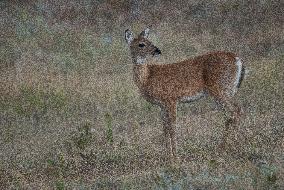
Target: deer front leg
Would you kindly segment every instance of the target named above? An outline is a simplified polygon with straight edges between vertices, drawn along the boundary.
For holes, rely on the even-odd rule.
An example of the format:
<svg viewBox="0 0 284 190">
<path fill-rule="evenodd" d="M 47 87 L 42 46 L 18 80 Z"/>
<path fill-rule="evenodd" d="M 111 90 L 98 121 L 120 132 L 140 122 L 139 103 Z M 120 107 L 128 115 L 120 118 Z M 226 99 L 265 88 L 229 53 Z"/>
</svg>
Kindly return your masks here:
<svg viewBox="0 0 284 190">
<path fill-rule="evenodd" d="M 172 105 L 167 106 L 164 108 L 162 108 L 162 112 L 163 128 L 165 137 L 165 141 L 167 152 L 169 156 L 174 158 L 177 156 L 176 153 L 176 132 L 175 134 L 176 126 L 176 104 Z"/>
<path fill-rule="evenodd" d="M 171 150 L 171 144 L 170 135 L 169 128 L 170 130 L 169 119 L 169 114 L 167 110 L 165 109 L 167 108 L 161 108 L 161 115 L 163 128 L 164 138 L 165 150 L 168 156 L 171 155 L 172 151 Z"/>
</svg>

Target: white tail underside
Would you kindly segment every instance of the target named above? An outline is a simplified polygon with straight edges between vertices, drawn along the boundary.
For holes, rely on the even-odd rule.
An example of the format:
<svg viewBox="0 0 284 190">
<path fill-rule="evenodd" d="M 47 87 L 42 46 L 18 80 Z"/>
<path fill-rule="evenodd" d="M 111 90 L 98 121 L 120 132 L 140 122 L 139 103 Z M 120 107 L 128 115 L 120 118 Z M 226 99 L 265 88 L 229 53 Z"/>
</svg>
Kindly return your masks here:
<svg viewBox="0 0 284 190">
<path fill-rule="evenodd" d="M 240 58 L 238 57 L 236 57 L 236 63 L 235 63 L 237 66 L 236 81 L 235 79 L 234 85 L 233 94 L 235 94 L 237 90 L 237 87 L 239 83 L 241 78 L 242 68 L 242 62 Z"/>
</svg>

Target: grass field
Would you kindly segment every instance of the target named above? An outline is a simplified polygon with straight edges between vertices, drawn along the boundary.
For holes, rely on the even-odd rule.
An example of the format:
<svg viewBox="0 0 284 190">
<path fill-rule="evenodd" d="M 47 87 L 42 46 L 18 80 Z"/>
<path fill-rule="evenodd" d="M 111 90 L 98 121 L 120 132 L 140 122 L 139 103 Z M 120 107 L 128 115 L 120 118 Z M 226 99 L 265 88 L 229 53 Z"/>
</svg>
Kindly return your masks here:
<svg viewBox="0 0 284 190">
<path fill-rule="evenodd" d="M 0 2 L 0 140 L 0 189 L 197 189 L 280 189 L 284 189 L 284 78 L 283 74 L 284 50 L 284 4 L 280 1 L 180 1 L 140 1 L 130 0 L 120 1 L 49 1 L 39 0 L 27 1 L 5 0 Z M 223 50 L 236 52 L 243 60 L 249 72 L 242 84 L 236 98 L 243 107 L 245 113 L 240 124 L 230 136 L 228 146 L 222 151 L 216 150 L 221 141 L 225 118 L 210 97 L 191 104 L 178 104 L 177 135 L 180 163 L 168 164 L 164 150 L 162 139 L 163 135 L 159 108 L 147 102 L 140 96 L 132 78 L 132 65 L 129 51 L 124 39 L 124 30 L 130 28 L 137 33 L 149 25 L 153 27 L 149 38 L 162 50 L 161 64 L 173 62 L 214 50 Z"/>
</svg>

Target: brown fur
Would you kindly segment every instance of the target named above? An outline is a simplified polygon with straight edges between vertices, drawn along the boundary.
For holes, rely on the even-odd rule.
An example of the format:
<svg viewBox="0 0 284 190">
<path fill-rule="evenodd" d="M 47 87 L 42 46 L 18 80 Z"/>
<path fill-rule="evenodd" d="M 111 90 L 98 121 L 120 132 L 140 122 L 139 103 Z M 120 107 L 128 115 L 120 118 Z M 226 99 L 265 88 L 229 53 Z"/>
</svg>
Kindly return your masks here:
<svg viewBox="0 0 284 190">
<path fill-rule="evenodd" d="M 176 63 L 168 64 L 148 64 L 146 61 L 148 56 L 152 56 L 156 52 L 161 53 L 159 49 L 152 44 L 144 35 L 147 35 L 147 31 L 140 33 L 138 38 L 129 40 L 132 57 L 135 64 L 133 68 L 134 76 L 134 80 L 143 96 L 149 101 L 160 105 L 162 112 L 163 123 L 166 140 L 166 145 L 169 151 L 170 155 L 175 156 L 176 154 L 175 126 L 176 118 L 176 106 L 179 101 L 186 97 L 194 97 L 201 93 L 205 93 L 213 97 L 222 104 L 230 115 L 228 124 L 224 133 L 224 138 L 227 138 L 228 128 L 229 124 L 236 123 L 240 113 L 240 108 L 232 101 L 232 97 L 234 94 L 234 88 L 237 88 L 239 81 L 236 81 L 237 73 L 239 68 L 236 64 L 236 55 L 229 52 L 214 52 L 199 56 Z M 137 63 L 139 58 L 142 63 L 141 64 Z M 128 31 L 125 33 L 130 35 L 133 33 L 127 33 Z M 142 47 L 140 47 L 142 42 Z"/>
<path fill-rule="evenodd" d="M 177 63 L 160 65 L 150 64 L 146 64 L 134 65 L 134 78 L 136 83 L 143 95 L 145 95 L 149 98 L 153 98 L 162 101 L 160 102 L 175 101 L 187 96 L 195 96 L 199 92 L 205 91 L 214 96 L 226 96 L 225 91 L 229 92 L 232 87 L 234 78 L 232 74 L 237 72 L 237 69 L 235 65 L 235 56 L 233 53 L 219 52 L 215 52 Z"/>
</svg>

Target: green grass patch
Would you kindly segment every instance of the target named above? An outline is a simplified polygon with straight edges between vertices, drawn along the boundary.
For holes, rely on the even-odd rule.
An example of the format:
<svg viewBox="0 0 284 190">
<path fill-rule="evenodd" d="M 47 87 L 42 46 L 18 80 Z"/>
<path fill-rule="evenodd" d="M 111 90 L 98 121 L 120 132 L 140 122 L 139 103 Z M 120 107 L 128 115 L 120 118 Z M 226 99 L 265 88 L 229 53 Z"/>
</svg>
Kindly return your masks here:
<svg viewBox="0 0 284 190">
<path fill-rule="evenodd" d="M 44 115 L 45 114 L 49 111 L 60 111 L 64 110 L 64 109 L 67 104 L 67 96 L 63 91 L 59 90 L 46 90 L 38 88 L 27 86 L 22 86 L 20 89 L 20 94 L 19 96 L 13 104 L 13 110 L 19 115 L 28 117 L 34 114 Z"/>
<path fill-rule="evenodd" d="M 86 123 L 81 127 L 79 127 L 77 133 L 75 133 L 72 137 L 72 139 L 75 144 L 75 146 L 81 150 L 84 150 L 87 146 L 91 144 L 94 139 L 93 135 L 91 133 L 91 125 L 90 123 Z"/>
<path fill-rule="evenodd" d="M 56 190 L 62 190 L 66 189 L 64 181 L 60 180 L 58 180 L 57 182 L 56 180 L 55 186 Z"/>
<path fill-rule="evenodd" d="M 114 140 L 113 137 L 113 119 L 111 114 L 110 113 L 106 113 L 105 115 L 106 131 L 106 139 L 108 143 L 112 144 Z"/>
</svg>

